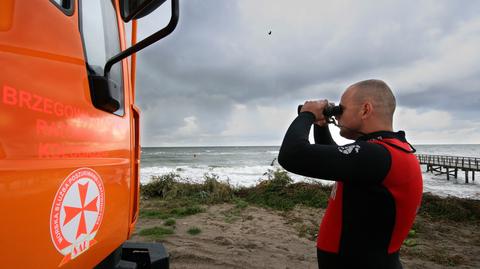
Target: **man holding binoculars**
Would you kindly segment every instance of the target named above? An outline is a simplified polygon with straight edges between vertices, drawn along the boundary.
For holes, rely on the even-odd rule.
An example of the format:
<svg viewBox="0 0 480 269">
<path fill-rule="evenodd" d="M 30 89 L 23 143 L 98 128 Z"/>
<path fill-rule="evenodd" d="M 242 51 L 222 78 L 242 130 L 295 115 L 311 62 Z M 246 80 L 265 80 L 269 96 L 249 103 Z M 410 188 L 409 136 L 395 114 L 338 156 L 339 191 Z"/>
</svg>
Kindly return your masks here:
<svg viewBox="0 0 480 269">
<path fill-rule="evenodd" d="M 299 107 L 298 116 L 291 124 L 284 138 L 279 154 L 278 161 L 288 171 L 305 176 L 335 181 L 326 211 L 320 226 L 317 241 L 317 255 L 319 268 L 352 268 L 379 269 L 402 268 L 399 258 L 399 250 L 411 227 L 421 202 L 423 184 L 419 162 L 414 154 L 415 150 L 407 141 L 403 131 L 393 132 L 393 119 L 396 103 L 393 93 L 384 81 L 371 79 L 359 82 L 348 87 L 342 96 L 339 106 L 335 106 L 326 100 L 316 101 L 306 101 L 304 105 Z M 328 123 L 333 123 L 340 128 L 340 135 L 356 142 L 343 146 L 338 146 L 332 138 L 328 128 Z M 313 124 L 315 144 L 311 144 L 308 139 Z"/>
</svg>

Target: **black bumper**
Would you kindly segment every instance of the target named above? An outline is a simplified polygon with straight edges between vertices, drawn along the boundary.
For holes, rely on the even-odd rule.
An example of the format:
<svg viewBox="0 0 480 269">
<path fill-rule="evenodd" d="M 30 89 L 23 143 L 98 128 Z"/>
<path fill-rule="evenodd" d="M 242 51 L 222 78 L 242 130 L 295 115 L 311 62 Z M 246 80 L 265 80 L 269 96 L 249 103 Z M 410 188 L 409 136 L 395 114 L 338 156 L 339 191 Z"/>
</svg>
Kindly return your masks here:
<svg viewBox="0 0 480 269">
<path fill-rule="evenodd" d="M 167 269 L 169 268 L 169 256 L 167 251 L 161 243 L 145 243 L 129 242 L 127 241 L 123 244 L 99 264 L 94 269 Z"/>
<path fill-rule="evenodd" d="M 169 269 L 169 257 L 167 252 L 164 246 L 160 243 L 142 243 L 130 242 L 126 241 L 122 246 L 122 252 L 121 259 L 127 261 L 136 263 L 138 269 Z"/>
</svg>

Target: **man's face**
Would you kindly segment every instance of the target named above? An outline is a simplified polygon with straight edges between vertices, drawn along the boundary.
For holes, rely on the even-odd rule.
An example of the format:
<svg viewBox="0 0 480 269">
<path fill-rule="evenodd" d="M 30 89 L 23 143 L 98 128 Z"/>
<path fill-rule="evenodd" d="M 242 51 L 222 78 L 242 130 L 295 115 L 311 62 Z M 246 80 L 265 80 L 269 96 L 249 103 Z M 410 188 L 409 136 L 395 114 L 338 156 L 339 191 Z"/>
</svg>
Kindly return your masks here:
<svg viewBox="0 0 480 269">
<path fill-rule="evenodd" d="M 355 139 L 360 135 L 356 132 L 359 131 L 362 123 L 359 111 L 360 109 L 360 104 L 356 103 L 354 99 L 354 95 L 355 89 L 353 88 L 348 88 L 344 93 L 341 98 L 340 105 L 343 109 L 343 113 L 339 116 L 336 116 L 336 118 L 340 127 L 340 135 L 348 139 Z"/>
</svg>

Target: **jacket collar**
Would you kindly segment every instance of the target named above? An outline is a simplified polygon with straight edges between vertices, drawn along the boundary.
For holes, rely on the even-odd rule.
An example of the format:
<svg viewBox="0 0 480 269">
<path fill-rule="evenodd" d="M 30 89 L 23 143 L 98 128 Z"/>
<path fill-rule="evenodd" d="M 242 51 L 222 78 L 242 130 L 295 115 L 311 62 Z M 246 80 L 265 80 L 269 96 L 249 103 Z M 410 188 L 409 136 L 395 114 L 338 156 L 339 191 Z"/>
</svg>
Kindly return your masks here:
<svg viewBox="0 0 480 269">
<path fill-rule="evenodd" d="M 375 132 L 368 134 L 367 134 L 358 138 L 357 141 L 364 141 L 377 140 L 403 151 L 409 153 L 415 153 L 416 149 L 406 140 L 404 131 L 393 132 L 389 131 L 377 131 L 379 132 Z M 396 143 L 392 141 L 388 141 L 383 139 L 396 139 L 403 143 Z"/>
<path fill-rule="evenodd" d="M 373 140 L 371 139 L 381 140 L 385 138 L 392 138 L 397 139 L 403 142 L 407 142 L 406 138 L 405 137 L 405 132 L 403 131 L 394 132 L 390 131 L 378 131 L 376 132 L 370 133 L 357 138 L 357 140 L 364 141 Z"/>
</svg>

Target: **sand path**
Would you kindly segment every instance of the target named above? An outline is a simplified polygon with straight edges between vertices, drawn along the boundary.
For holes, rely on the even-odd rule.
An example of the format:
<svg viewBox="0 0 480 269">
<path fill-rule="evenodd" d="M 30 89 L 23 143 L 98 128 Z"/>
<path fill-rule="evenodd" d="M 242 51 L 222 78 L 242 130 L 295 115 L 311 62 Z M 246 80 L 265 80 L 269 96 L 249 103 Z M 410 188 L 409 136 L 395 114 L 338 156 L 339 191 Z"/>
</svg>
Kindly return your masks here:
<svg viewBox="0 0 480 269">
<path fill-rule="evenodd" d="M 315 241 L 315 235 L 324 210 L 298 206 L 292 211 L 285 213 L 252 206 L 242 209 L 237 208 L 232 204 L 224 204 L 207 207 L 206 212 L 176 220 L 175 233 L 158 241 L 164 244 L 171 255 L 170 268 L 207 268 L 211 269 L 220 268 L 317 268 Z M 414 248 L 402 249 L 401 258 L 405 268 L 452 268 L 451 265 L 456 265 L 455 268 L 480 268 L 480 228 L 470 225 L 460 227 L 449 224 L 433 224 L 425 223 L 423 228 L 433 230 L 431 235 L 418 237 L 420 244 Z M 137 225 L 137 230 L 162 225 L 163 221 L 155 219 L 140 219 Z M 197 235 L 189 235 L 186 230 L 197 226 L 202 232 Z M 132 241 L 153 241 L 149 238 L 134 235 Z"/>
</svg>

